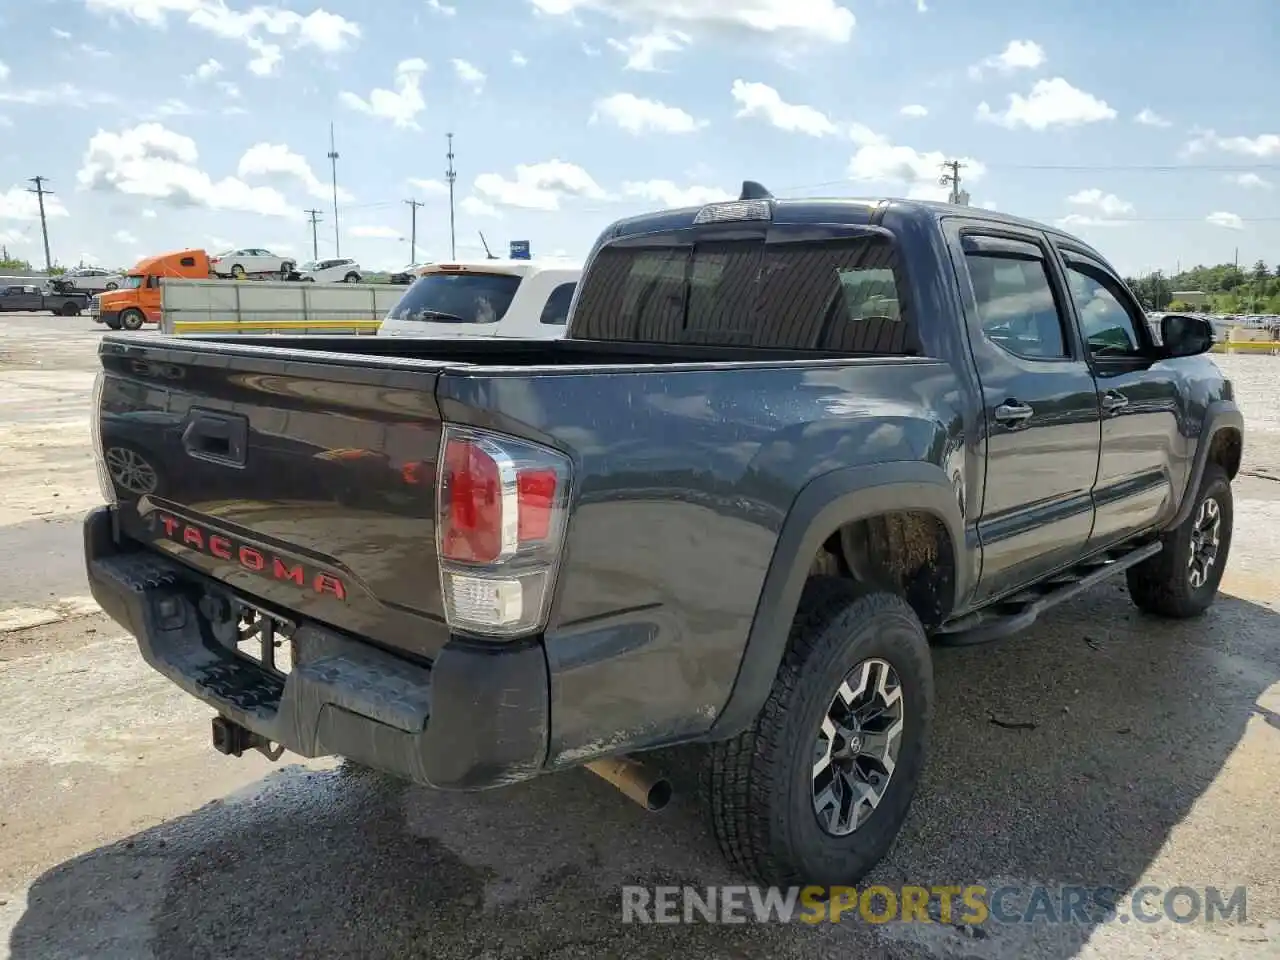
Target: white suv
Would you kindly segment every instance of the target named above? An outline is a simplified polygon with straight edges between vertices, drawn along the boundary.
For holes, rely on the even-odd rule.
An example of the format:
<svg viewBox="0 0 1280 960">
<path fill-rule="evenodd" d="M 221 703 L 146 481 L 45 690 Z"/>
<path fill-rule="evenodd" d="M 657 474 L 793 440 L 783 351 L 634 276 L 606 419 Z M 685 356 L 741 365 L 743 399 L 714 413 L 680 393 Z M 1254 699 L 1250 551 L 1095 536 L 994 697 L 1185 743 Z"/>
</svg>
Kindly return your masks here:
<svg viewBox="0 0 1280 960">
<path fill-rule="evenodd" d="M 493 260 L 468 262 L 434 263 L 423 267 L 420 274 L 379 326 L 378 336 L 445 337 L 512 337 L 530 339 L 557 339 L 564 336 L 570 304 L 583 264 L 570 261 Z"/>
<path fill-rule="evenodd" d="M 331 259 L 309 262 L 302 265 L 293 279 L 312 282 L 334 282 L 357 283 L 361 281 L 362 277 L 360 264 L 352 259 Z"/>
</svg>

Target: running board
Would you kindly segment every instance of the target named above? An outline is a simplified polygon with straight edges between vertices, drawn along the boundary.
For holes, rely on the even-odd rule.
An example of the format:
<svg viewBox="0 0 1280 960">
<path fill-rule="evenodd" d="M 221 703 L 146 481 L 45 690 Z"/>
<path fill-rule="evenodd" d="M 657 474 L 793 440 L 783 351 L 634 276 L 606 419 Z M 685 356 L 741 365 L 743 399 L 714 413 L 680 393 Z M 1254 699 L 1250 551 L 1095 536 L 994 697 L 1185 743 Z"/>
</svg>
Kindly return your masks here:
<svg viewBox="0 0 1280 960">
<path fill-rule="evenodd" d="M 933 642 L 941 646 L 970 646 L 1002 639 L 1026 629 L 1046 610 L 1087 590 L 1108 577 L 1126 570 L 1159 553 L 1164 545 L 1158 541 L 1128 552 L 1105 552 L 996 602 L 986 608 L 939 627 L 932 635 Z"/>
</svg>

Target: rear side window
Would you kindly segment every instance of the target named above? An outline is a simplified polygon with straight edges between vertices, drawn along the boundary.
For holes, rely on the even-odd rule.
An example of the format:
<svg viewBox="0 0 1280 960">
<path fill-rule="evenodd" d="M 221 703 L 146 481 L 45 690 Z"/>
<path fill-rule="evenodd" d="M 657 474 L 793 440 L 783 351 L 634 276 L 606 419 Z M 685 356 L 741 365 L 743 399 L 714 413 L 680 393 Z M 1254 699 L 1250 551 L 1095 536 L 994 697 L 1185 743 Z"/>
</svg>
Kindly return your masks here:
<svg viewBox="0 0 1280 960">
<path fill-rule="evenodd" d="M 569 282 L 558 285 L 551 293 L 540 316 L 540 323 L 548 325 L 566 325 L 569 310 L 576 283 Z"/>
<path fill-rule="evenodd" d="M 498 323 L 506 313 L 521 282 L 521 277 L 506 274 L 462 273 L 430 273 L 417 279 L 387 315 L 388 320 L 474 324 Z"/>
<path fill-rule="evenodd" d="M 1069 357 L 1060 314 L 1043 260 L 968 253 L 966 261 L 984 334 L 995 345 L 1016 356 L 1035 360 L 1062 359 Z"/>
<path fill-rule="evenodd" d="M 694 247 L 655 249 L 603 248 L 592 262 L 576 309 L 574 336 L 588 339 L 733 345 L 764 348 L 900 354 L 919 353 L 919 342 L 904 304 L 895 248 L 888 238 L 875 237 L 850 240 L 774 244 L 752 241 L 704 243 Z"/>
</svg>

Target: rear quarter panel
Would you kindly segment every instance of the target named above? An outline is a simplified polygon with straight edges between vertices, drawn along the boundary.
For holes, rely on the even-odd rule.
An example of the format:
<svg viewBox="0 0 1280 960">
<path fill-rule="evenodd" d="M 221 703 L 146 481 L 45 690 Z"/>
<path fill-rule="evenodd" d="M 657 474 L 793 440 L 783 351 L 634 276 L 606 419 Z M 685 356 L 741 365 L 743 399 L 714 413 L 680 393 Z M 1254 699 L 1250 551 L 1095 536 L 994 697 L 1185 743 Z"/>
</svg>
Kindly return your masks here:
<svg viewBox="0 0 1280 960">
<path fill-rule="evenodd" d="M 898 359 L 744 368 L 566 373 L 441 377 L 437 394 L 442 416 L 538 440 L 569 452 L 574 462 L 574 507 L 546 645 L 552 679 L 552 762 L 569 763 L 624 746 L 682 740 L 708 729 L 729 696 L 783 522 L 799 491 L 814 478 L 845 467 L 902 460 L 934 463 L 964 483 L 963 406 L 961 386 L 946 363 Z M 602 742 L 602 726 L 614 734 Z"/>
</svg>

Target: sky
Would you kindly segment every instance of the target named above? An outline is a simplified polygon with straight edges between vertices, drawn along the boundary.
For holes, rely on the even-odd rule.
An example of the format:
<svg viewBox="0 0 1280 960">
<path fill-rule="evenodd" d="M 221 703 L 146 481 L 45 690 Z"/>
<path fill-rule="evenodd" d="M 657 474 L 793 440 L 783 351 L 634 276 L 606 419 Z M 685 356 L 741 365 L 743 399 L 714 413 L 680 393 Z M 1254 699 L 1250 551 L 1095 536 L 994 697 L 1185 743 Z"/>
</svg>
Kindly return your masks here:
<svg viewBox="0 0 1280 960">
<path fill-rule="evenodd" d="M 483 238 L 501 256 L 513 240 L 527 240 L 534 255 L 584 256 L 601 230 L 620 216 L 735 196 L 743 179 L 759 180 L 778 196 L 944 197 L 941 162 L 955 159 L 972 203 L 1063 226 L 1093 243 L 1125 274 L 1227 261 L 1280 263 L 1280 61 L 1274 55 L 1280 8 L 1273 0 L 1130 0 L 473 0 L 291 0 L 266 6 L 250 0 L 29 0 L 0 4 L 0 245 L 39 266 L 44 259 L 31 176 L 48 177 L 46 205 L 54 261 L 118 267 L 169 249 L 259 247 L 307 261 L 313 250 L 309 210 L 317 210 L 318 254 L 355 257 L 368 271 L 451 257 L 445 134 L 454 133 L 457 256 L 477 256 Z M 331 123 L 337 148 L 338 241 L 328 151 Z"/>
</svg>

